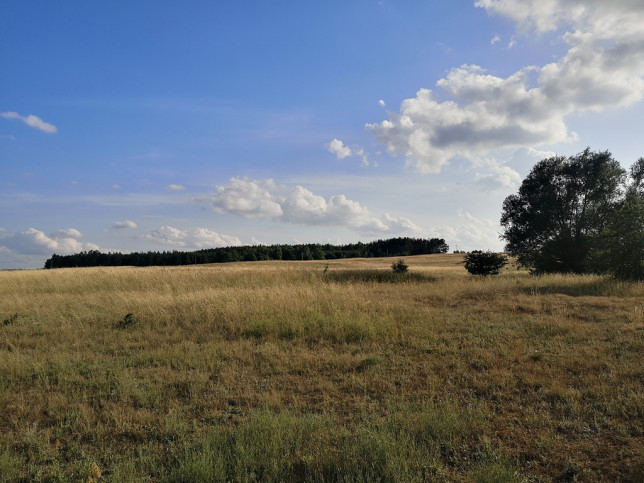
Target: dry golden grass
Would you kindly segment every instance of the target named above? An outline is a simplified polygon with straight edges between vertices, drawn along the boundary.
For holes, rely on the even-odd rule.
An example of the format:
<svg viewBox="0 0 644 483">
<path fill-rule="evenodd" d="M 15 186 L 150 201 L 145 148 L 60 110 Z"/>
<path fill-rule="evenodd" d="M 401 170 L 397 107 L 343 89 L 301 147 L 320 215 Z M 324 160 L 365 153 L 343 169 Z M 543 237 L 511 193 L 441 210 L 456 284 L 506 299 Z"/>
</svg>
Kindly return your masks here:
<svg viewBox="0 0 644 483">
<path fill-rule="evenodd" d="M 0 273 L 0 480 L 183 481 L 213 480 L 418 481 L 433 479 L 452 481 L 611 481 L 643 478 L 644 466 L 644 287 L 593 276 L 532 277 L 513 268 L 489 280 L 468 276 L 457 254 L 406 257 L 413 277 L 387 278 L 393 259 L 249 263 L 186 267 L 70 269 Z"/>
</svg>

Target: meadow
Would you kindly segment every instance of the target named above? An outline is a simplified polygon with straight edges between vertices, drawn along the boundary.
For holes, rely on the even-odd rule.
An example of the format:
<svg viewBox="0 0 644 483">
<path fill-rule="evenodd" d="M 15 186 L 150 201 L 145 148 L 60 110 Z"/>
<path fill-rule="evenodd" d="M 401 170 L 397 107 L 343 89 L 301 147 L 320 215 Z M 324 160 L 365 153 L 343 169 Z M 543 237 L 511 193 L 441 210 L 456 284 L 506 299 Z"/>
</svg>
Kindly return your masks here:
<svg viewBox="0 0 644 483">
<path fill-rule="evenodd" d="M 0 272 L 0 481 L 404 481 L 507 482 L 538 481 L 644 481 L 644 284 L 629 284 L 598 276 L 533 276 L 512 266 L 494 278 L 468 276 L 458 254 L 406 257 L 409 275 L 392 274 L 390 258 L 299 262 L 258 262 L 176 267 L 114 267 Z"/>
</svg>

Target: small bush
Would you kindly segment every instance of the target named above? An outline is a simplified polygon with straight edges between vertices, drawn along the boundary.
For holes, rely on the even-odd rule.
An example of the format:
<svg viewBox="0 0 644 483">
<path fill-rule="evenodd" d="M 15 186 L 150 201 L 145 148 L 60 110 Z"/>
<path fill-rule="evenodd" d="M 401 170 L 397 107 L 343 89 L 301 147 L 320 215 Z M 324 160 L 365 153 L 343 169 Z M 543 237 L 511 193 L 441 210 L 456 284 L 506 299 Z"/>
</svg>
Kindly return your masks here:
<svg viewBox="0 0 644 483">
<path fill-rule="evenodd" d="M 476 250 L 466 254 L 464 261 L 465 267 L 468 272 L 473 275 L 481 275 L 485 276 L 492 275 L 498 275 L 501 269 L 508 263 L 508 258 L 504 253 L 486 252 Z"/>
<path fill-rule="evenodd" d="M 19 315 L 16 313 L 14 313 L 14 314 L 7 318 L 2 321 L 2 325 L 5 326 L 11 325 L 12 324 L 18 319 Z"/>
<path fill-rule="evenodd" d="M 127 313 L 124 318 L 118 322 L 115 326 L 115 328 L 120 329 L 124 329 L 131 326 L 135 325 L 137 322 L 137 320 L 132 313 Z"/>
<path fill-rule="evenodd" d="M 409 268 L 407 264 L 406 265 L 404 261 L 401 257 L 397 262 L 392 263 L 392 269 L 394 273 L 407 273 Z"/>
</svg>

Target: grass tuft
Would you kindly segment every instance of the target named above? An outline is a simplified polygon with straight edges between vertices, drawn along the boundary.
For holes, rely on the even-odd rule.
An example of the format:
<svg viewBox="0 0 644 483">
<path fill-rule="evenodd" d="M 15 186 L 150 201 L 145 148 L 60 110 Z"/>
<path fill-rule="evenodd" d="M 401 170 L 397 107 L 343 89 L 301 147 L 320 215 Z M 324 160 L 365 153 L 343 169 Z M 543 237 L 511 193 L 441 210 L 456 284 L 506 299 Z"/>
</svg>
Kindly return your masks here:
<svg viewBox="0 0 644 483">
<path fill-rule="evenodd" d="M 7 326 L 12 324 L 18 319 L 19 315 L 16 313 L 15 313 L 10 316 L 6 318 L 3 320 L 1 325 L 3 326 Z"/>
<path fill-rule="evenodd" d="M 133 313 L 129 313 L 124 316 L 124 318 L 117 322 L 114 327 L 117 329 L 125 329 L 133 326 L 137 324 L 138 322 Z"/>
</svg>

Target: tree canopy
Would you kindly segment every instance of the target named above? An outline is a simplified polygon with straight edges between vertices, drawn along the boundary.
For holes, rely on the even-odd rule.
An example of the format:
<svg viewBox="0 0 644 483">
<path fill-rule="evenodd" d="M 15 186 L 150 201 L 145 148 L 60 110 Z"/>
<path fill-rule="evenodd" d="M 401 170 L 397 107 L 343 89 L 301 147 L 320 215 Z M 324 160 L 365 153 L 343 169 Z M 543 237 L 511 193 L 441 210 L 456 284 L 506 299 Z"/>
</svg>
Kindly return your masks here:
<svg viewBox="0 0 644 483">
<path fill-rule="evenodd" d="M 522 183 L 517 194 L 509 195 L 503 203 L 501 222 L 507 252 L 517 257 L 518 262 L 535 273 L 559 272 L 568 273 L 609 272 L 623 278 L 643 278 L 642 265 L 644 258 L 644 197 L 642 187 L 644 176 L 644 157 L 635 162 L 630 171 L 630 182 L 626 182 L 626 172 L 608 151 L 594 152 L 588 148 L 575 156 L 565 157 L 557 156 L 545 159 L 536 164 Z"/>
<path fill-rule="evenodd" d="M 503 268 L 508 263 L 508 259 L 506 255 L 502 253 L 488 252 L 490 251 L 485 252 L 478 250 L 474 250 L 474 251 L 467 253 L 464 259 L 464 264 L 466 269 L 470 274 L 475 275 L 487 276 L 492 275 L 498 275 Z"/>
<path fill-rule="evenodd" d="M 611 217 L 608 226 L 602 234 L 601 243 L 595 250 L 593 257 L 597 266 L 603 271 L 610 273 L 621 279 L 644 280 L 644 190 L 638 190 L 639 182 L 635 177 L 633 183 L 627 190 L 623 202 L 619 204 L 619 208 Z"/>
<path fill-rule="evenodd" d="M 545 159 L 536 164 L 523 182 L 518 193 L 507 197 L 503 204 L 501 224 L 504 228 L 503 238 L 506 242 L 506 250 L 517 257 L 519 262 L 537 272 L 565 272 L 582 273 L 588 270 L 588 257 L 595 239 L 606 228 L 620 195 L 625 172 L 608 151 L 594 153 L 588 148 L 581 153 L 567 158 L 559 156 Z"/>
</svg>

